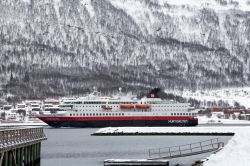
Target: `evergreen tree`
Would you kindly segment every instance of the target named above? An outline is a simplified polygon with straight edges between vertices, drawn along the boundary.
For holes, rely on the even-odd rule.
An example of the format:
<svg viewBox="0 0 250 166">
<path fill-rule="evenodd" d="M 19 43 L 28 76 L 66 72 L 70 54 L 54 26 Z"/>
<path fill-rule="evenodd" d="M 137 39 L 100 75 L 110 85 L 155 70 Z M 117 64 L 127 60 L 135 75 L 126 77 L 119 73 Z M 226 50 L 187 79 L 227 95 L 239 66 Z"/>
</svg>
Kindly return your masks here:
<svg viewBox="0 0 250 166">
<path fill-rule="evenodd" d="M 14 79 L 12 72 L 11 71 L 10 80 L 11 81 L 15 80 Z"/>
<path fill-rule="evenodd" d="M 28 72 L 25 72 L 24 79 L 23 78 L 24 82 L 29 82 L 30 79 L 29 76 Z"/>
</svg>

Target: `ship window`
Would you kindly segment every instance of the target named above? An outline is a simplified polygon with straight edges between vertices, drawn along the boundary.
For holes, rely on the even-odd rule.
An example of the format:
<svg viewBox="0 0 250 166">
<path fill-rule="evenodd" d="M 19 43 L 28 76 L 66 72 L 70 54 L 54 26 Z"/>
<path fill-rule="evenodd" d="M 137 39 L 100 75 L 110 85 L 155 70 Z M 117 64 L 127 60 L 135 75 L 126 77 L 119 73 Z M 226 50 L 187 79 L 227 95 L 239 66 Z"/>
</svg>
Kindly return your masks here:
<svg viewBox="0 0 250 166">
<path fill-rule="evenodd" d="M 88 114 L 85 115 L 88 116 Z"/>
<path fill-rule="evenodd" d="M 72 116 L 72 114 L 69 115 Z"/>
<path fill-rule="evenodd" d="M 95 113 L 93 113 L 93 116 L 95 116 Z"/>
<path fill-rule="evenodd" d="M 78 101 L 79 102 L 74 102 L 74 104 L 82 104 L 82 102 Z"/>
<path fill-rule="evenodd" d="M 84 116 L 85 116 L 84 112 L 83 115 Z"/>
<path fill-rule="evenodd" d="M 182 115 L 182 113 L 179 114 Z"/>
<path fill-rule="evenodd" d="M 170 114 L 173 115 L 173 113 Z"/>
</svg>

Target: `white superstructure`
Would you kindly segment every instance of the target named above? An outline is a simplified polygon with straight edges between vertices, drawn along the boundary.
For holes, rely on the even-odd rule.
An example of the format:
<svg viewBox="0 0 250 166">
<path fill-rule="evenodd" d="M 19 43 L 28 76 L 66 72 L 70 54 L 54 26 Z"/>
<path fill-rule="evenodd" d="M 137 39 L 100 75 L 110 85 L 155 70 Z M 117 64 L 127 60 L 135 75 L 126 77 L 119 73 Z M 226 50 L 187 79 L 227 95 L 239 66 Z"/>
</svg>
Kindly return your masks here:
<svg viewBox="0 0 250 166">
<path fill-rule="evenodd" d="M 189 103 L 180 103 L 175 101 L 171 101 L 163 100 L 159 98 L 143 98 L 139 100 L 131 98 L 126 98 L 118 97 L 120 98 L 104 97 L 99 97 L 91 95 L 92 96 L 82 97 L 72 100 L 65 100 L 58 106 L 62 109 L 68 110 L 67 111 L 65 116 L 195 116 L 197 112 L 190 108 Z"/>
</svg>

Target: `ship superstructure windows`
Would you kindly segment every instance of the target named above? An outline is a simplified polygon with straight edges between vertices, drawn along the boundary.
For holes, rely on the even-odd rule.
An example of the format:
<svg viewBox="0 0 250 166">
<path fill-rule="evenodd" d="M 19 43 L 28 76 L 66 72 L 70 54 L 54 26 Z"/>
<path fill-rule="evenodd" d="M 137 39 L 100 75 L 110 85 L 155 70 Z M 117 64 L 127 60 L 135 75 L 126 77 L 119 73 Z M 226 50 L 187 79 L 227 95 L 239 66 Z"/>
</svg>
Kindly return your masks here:
<svg viewBox="0 0 250 166">
<path fill-rule="evenodd" d="M 87 104 L 106 104 L 106 102 L 104 101 L 85 101 L 82 103 Z"/>
</svg>

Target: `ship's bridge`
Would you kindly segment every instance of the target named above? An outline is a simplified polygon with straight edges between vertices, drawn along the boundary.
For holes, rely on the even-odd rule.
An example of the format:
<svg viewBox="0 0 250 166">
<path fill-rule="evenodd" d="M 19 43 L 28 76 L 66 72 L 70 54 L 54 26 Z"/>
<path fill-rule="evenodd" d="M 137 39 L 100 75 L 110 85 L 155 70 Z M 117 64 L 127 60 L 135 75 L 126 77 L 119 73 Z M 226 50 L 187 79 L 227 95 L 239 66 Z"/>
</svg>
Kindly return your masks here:
<svg viewBox="0 0 250 166">
<path fill-rule="evenodd" d="M 141 101 L 142 103 L 155 104 L 162 103 L 162 99 L 160 98 L 142 98 Z"/>
</svg>

